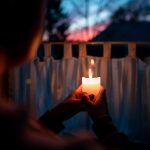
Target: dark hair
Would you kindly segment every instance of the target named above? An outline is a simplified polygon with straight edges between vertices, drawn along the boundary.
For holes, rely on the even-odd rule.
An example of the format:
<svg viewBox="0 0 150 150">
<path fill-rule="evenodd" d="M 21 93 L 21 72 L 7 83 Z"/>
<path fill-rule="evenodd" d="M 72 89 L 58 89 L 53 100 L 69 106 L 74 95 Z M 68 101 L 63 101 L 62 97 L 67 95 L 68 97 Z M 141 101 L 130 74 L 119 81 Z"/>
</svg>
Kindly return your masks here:
<svg viewBox="0 0 150 150">
<path fill-rule="evenodd" d="M 41 25 L 42 21 L 42 17 L 41 16 L 43 12 L 43 6 L 44 0 L 1 0 L 0 3 L 0 52 L 3 48 L 7 54 L 11 57 L 18 57 L 22 54 L 26 54 L 27 49 L 28 51 L 28 47 L 31 43 L 30 42 L 33 38 L 36 33 L 39 29 Z"/>
</svg>

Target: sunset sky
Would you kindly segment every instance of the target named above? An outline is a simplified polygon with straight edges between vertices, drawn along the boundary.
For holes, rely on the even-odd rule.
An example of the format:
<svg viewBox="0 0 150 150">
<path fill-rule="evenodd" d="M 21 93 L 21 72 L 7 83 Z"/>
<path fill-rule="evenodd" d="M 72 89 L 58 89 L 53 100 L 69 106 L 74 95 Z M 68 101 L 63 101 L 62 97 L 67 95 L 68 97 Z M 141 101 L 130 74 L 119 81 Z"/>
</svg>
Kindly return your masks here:
<svg viewBox="0 0 150 150">
<path fill-rule="evenodd" d="M 140 0 L 62 0 L 61 7 L 63 12 L 68 15 L 70 24 L 69 29 L 65 32 L 70 35 L 68 36 L 68 40 L 70 40 L 77 41 L 75 40 L 83 41 L 81 40 L 86 41 L 90 39 L 98 34 L 107 28 L 107 27 L 111 22 L 111 18 L 114 13 L 121 7 L 126 8 L 130 8 L 134 10 L 136 10 L 143 11 L 141 10 L 145 8 L 145 6 L 150 6 L 150 0 Z M 150 12 L 147 12 L 149 15 L 144 16 L 144 20 L 141 15 L 141 18 L 138 19 L 144 21 L 142 20 L 150 21 L 150 16 Z"/>
<path fill-rule="evenodd" d="M 92 39 L 102 32 L 107 29 L 107 28 L 112 22 L 113 21 L 112 16 L 121 8 L 125 9 L 125 14 L 123 14 L 123 18 L 127 21 L 131 21 L 130 20 L 133 16 L 133 12 L 139 13 L 137 17 L 136 15 L 136 20 L 139 21 L 146 21 L 150 22 L 150 0 L 61 0 L 61 6 L 60 4 L 61 12 L 61 13 L 65 14 L 65 18 L 60 17 L 58 22 L 53 26 L 53 30 L 49 32 L 45 32 L 43 38 L 44 41 L 48 40 L 49 33 L 55 33 L 59 35 L 59 27 L 63 26 L 64 23 L 67 23 L 69 25 L 64 33 L 67 37 L 66 40 L 71 41 L 88 41 Z"/>
</svg>

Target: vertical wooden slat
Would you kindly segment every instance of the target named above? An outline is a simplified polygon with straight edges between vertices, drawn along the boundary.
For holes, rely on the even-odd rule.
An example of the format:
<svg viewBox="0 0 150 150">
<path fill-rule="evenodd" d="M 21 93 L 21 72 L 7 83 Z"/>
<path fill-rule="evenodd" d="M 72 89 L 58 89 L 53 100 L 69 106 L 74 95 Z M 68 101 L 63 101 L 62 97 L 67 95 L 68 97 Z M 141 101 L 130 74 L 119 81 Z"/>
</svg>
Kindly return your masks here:
<svg viewBox="0 0 150 150">
<path fill-rule="evenodd" d="M 51 55 L 51 44 L 47 44 L 49 43 L 45 44 L 44 45 L 44 52 L 46 57 L 50 57 Z"/>
<path fill-rule="evenodd" d="M 85 43 L 81 43 L 80 45 L 79 43 L 79 57 L 86 57 L 87 56 L 86 45 Z"/>
<path fill-rule="evenodd" d="M 111 43 L 107 42 L 105 44 L 104 42 L 103 49 L 103 57 L 107 58 L 111 58 Z"/>
<path fill-rule="evenodd" d="M 70 43 L 65 43 L 64 46 L 64 58 L 67 59 L 71 58 L 72 56 L 72 44 Z"/>
<path fill-rule="evenodd" d="M 136 43 L 129 43 L 128 46 L 128 56 L 134 58 L 136 57 Z"/>
</svg>

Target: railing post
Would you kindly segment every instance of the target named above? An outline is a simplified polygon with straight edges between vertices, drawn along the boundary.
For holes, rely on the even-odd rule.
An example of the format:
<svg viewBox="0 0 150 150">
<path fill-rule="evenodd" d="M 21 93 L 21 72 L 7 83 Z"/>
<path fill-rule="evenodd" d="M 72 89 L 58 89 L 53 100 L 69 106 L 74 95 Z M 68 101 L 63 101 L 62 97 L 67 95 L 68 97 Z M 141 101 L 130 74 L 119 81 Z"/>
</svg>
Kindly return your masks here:
<svg viewBox="0 0 150 150">
<path fill-rule="evenodd" d="M 86 57 L 87 53 L 86 48 L 86 43 L 80 43 L 79 46 L 79 57 Z"/>
<path fill-rule="evenodd" d="M 44 52 L 46 57 L 50 57 L 51 55 L 51 44 L 47 43 L 45 44 L 44 45 Z"/>
<path fill-rule="evenodd" d="M 103 49 L 103 57 L 107 58 L 111 58 L 111 43 L 107 42 L 105 44 L 104 42 Z"/>
<path fill-rule="evenodd" d="M 136 43 L 129 43 L 128 46 L 128 56 L 132 58 L 135 58 L 136 56 Z"/>
<path fill-rule="evenodd" d="M 67 59 L 72 57 L 72 44 L 70 43 L 64 43 L 64 58 L 66 58 Z"/>
</svg>

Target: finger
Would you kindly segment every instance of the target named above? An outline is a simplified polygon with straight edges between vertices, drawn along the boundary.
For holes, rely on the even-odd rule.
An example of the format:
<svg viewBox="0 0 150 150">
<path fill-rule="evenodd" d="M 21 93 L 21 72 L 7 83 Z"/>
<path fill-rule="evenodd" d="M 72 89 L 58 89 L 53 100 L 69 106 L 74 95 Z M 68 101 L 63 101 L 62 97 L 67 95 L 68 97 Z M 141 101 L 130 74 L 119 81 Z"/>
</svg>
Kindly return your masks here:
<svg viewBox="0 0 150 150">
<path fill-rule="evenodd" d="M 83 97 L 82 98 L 83 103 L 84 103 L 88 106 L 90 106 L 94 104 L 92 100 L 91 102 L 89 95 L 84 93 Z"/>
<path fill-rule="evenodd" d="M 74 97 L 74 98 L 69 99 L 63 102 L 65 103 L 72 104 L 81 103 L 82 99 L 79 99 Z"/>
<path fill-rule="evenodd" d="M 92 100 L 93 101 L 95 97 L 94 94 L 90 94 L 89 96 L 90 100 Z"/>
<path fill-rule="evenodd" d="M 73 99 L 68 105 L 69 108 L 73 111 L 79 112 L 82 111 L 86 111 L 87 109 L 86 110 L 87 107 L 85 102 L 81 99 Z"/>
<path fill-rule="evenodd" d="M 71 101 L 77 103 L 82 102 L 82 99 L 78 98 L 75 98 Z"/>
<path fill-rule="evenodd" d="M 80 93 L 76 93 L 74 94 L 76 99 L 82 99 L 83 94 L 82 93 L 81 91 Z"/>
<path fill-rule="evenodd" d="M 89 96 L 88 95 L 84 93 L 82 97 L 82 101 L 84 102 L 89 101 Z"/>
<path fill-rule="evenodd" d="M 82 85 L 80 85 L 75 91 L 75 92 L 80 93 L 82 92 Z"/>
</svg>

